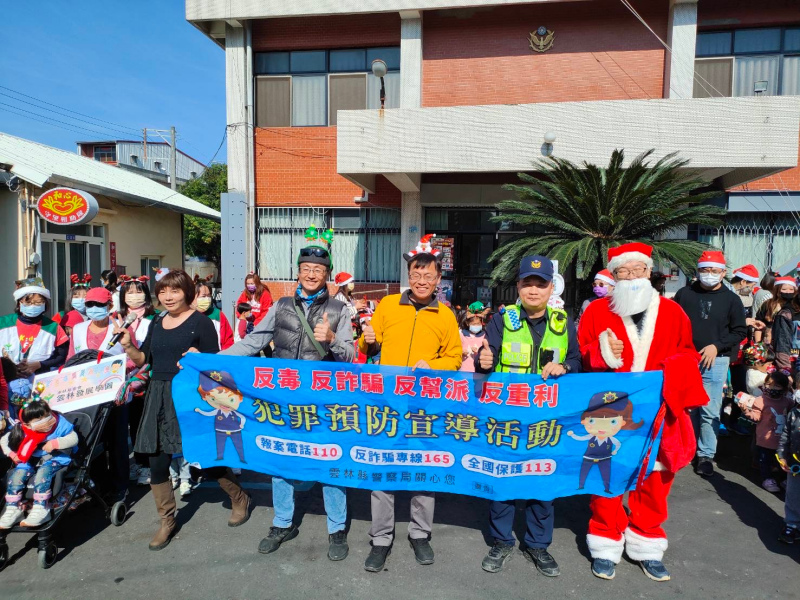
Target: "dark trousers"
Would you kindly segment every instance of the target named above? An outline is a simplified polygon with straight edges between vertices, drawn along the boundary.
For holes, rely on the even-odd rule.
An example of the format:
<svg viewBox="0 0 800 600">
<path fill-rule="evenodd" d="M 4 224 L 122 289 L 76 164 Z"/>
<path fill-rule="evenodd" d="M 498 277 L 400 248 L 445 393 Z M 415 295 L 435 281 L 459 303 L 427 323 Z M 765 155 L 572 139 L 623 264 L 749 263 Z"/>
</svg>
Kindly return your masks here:
<svg viewBox="0 0 800 600">
<path fill-rule="evenodd" d="M 144 407 L 144 397 L 141 395 L 136 397 L 127 405 L 129 414 L 129 426 L 131 445 L 135 446 L 136 441 Z M 139 466 L 144 467 L 148 466 L 147 456 L 139 453 L 134 453 L 134 460 Z"/>
<path fill-rule="evenodd" d="M 241 431 L 228 432 L 216 430 L 216 442 L 217 460 L 222 460 L 224 456 L 225 445 L 227 438 L 231 440 L 241 462 L 246 463 L 244 456 L 242 435 Z"/>
<path fill-rule="evenodd" d="M 610 492 L 611 459 L 592 460 L 584 458 L 582 462 L 579 479 L 579 489 L 583 489 L 587 478 L 593 466 L 597 466 L 599 469 L 606 493 Z"/>
<path fill-rule="evenodd" d="M 114 491 L 119 493 L 127 491 L 129 482 L 129 467 L 128 426 L 128 406 L 114 406 L 110 412 L 103 435 L 103 441 L 108 457 L 108 484 Z"/>
<path fill-rule="evenodd" d="M 530 548 L 547 548 L 551 544 L 554 524 L 553 501 L 527 500 L 525 511 L 527 528 L 524 538 L 525 545 Z M 495 539 L 514 546 L 513 528 L 515 512 L 515 500 L 493 501 L 490 506 L 490 533 Z"/>
</svg>

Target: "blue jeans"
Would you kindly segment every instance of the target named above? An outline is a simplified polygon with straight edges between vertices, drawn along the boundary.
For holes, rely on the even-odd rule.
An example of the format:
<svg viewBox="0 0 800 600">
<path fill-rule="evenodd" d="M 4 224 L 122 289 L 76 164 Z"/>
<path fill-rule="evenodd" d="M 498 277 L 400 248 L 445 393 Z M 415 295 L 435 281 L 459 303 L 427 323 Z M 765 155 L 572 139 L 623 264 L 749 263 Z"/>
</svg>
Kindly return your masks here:
<svg viewBox="0 0 800 600">
<path fill-rule="evenodd" d="M 710 399 L 707 405 L 693 410 L 692 417 L 695 434 L 697 438 L 697 458 L 713 459 L 716 451 L 724 386 L 727 380 L 730 360 L 728 357 L 717 357 L 713 366 L 709 369 L 701 369 L 704 388 Z"/>
<path fill-rule="evenodd" d="M 273 503 L 274 513 L 273 526 L 283 528 L 291 527 L 293 520 L 295 506 L 294 499 L 295 490 L 291 482 L 273 475 L 272 480 Z M 346 525 L 347 512 L 346 495 L 345 489 L 341 487 L 322 484 L 323 496 L 327 519 L 327 526 L 329 534 L 344 530 Z"/>
<path fill-rule="evenodd" d="M 52 460 L 47 460 L 35 469 L 26 463 L 17 466 L 9 472 L 6 495 L 6 500 L 9 505 L 16 506 L 23 498 L 27 484 L 31 477 L 34 476 L 34 503 L 44 505 L 52 497 L 52 481 L 55 474 L 66 466 Z"/>
</svg>

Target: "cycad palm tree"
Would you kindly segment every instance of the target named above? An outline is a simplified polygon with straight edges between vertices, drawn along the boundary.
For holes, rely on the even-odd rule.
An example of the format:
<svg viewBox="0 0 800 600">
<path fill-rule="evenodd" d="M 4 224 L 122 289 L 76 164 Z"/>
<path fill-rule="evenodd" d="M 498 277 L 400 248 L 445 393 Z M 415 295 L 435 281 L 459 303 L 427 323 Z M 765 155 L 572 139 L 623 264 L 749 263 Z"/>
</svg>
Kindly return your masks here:
<svg viewBox="0 0 800 600">
<path fill-rule="evenodd" d="M 605 264 L 608 248 L 635 241 L 645 242 L 653 246 L 655 262 L 671 261 L 686 273 L 695 269 L 698 256 L 710 246 L 696 241 L 663 239 L 669 234 L 692 224 L 718 227 L 725 209 L 704 204 L 708 199 L 720 195 L 717 191 L 696 193 L 708 183 L 689 172 L 679 171 L 689 163 L 670 154 L 650 165 L 647 160 L 654 150 L 646 151 L 624 168 L 624 150 L 615 150 L 606 168 L 586 163 L 579 165 L 566 160 L 552 157 L 542 161 L 537 178 L 523 173 L 518 176 L 529 185 L 507 185 L 504 189 L 516 192 L 518 199 L 498 202 L 499 215 L 493 218 L 523 232 L 496 250 L 488 259 L 496 265 L 492 275 L 493 283 L 509 283 L 515 279 L 520 259 L 529 254 L 540 254 L 559 261 L 559 271 L 564 272 L 574 264 L 579 279 L 587 278 Z"/>
</svg>

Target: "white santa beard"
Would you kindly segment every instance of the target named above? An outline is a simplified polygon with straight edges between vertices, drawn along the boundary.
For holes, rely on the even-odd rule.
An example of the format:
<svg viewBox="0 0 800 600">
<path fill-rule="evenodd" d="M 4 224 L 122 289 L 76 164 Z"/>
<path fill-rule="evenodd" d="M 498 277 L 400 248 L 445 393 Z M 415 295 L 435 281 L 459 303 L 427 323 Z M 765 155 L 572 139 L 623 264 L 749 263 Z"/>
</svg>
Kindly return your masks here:
<svg viewBox="0 0 800 600">
<path fill-rule="evenodd" d="M 616 314 L 622 317 L 635 315 L 643 312 L 647 309 L 652 297 L 655 292 L 648 278 L 641 278 L 630 280 L 619 280 L 614 288 L 614 292 L 610 299 L 610 309 Z"/>
</svg>

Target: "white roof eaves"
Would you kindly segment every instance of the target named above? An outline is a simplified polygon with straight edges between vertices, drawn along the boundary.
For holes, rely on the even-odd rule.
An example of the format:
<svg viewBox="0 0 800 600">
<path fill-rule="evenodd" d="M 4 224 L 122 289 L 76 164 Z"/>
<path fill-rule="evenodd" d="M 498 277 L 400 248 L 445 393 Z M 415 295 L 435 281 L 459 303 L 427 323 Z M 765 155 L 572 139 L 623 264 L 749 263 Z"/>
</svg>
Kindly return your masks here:
<svg viewBox="0 0 800 600">
<path fill-rule="evenodd" d="M 219 212 L 181 194 L 172 191 L 162 185 L 143 176 L 69 152 L 6 134 L 0 132 L 0 161 L 12 165 L 10 171 L 22 179 L 42 188 L 47 182 L 56 185 L 66 185 L 113 198 L 117 198 L 145 206 L 156 206 L 182 213 L 218 221 L 222 218 Z M 108 182 L 115 182 L 120 185 L 114 185 Z"/>
</svg>

